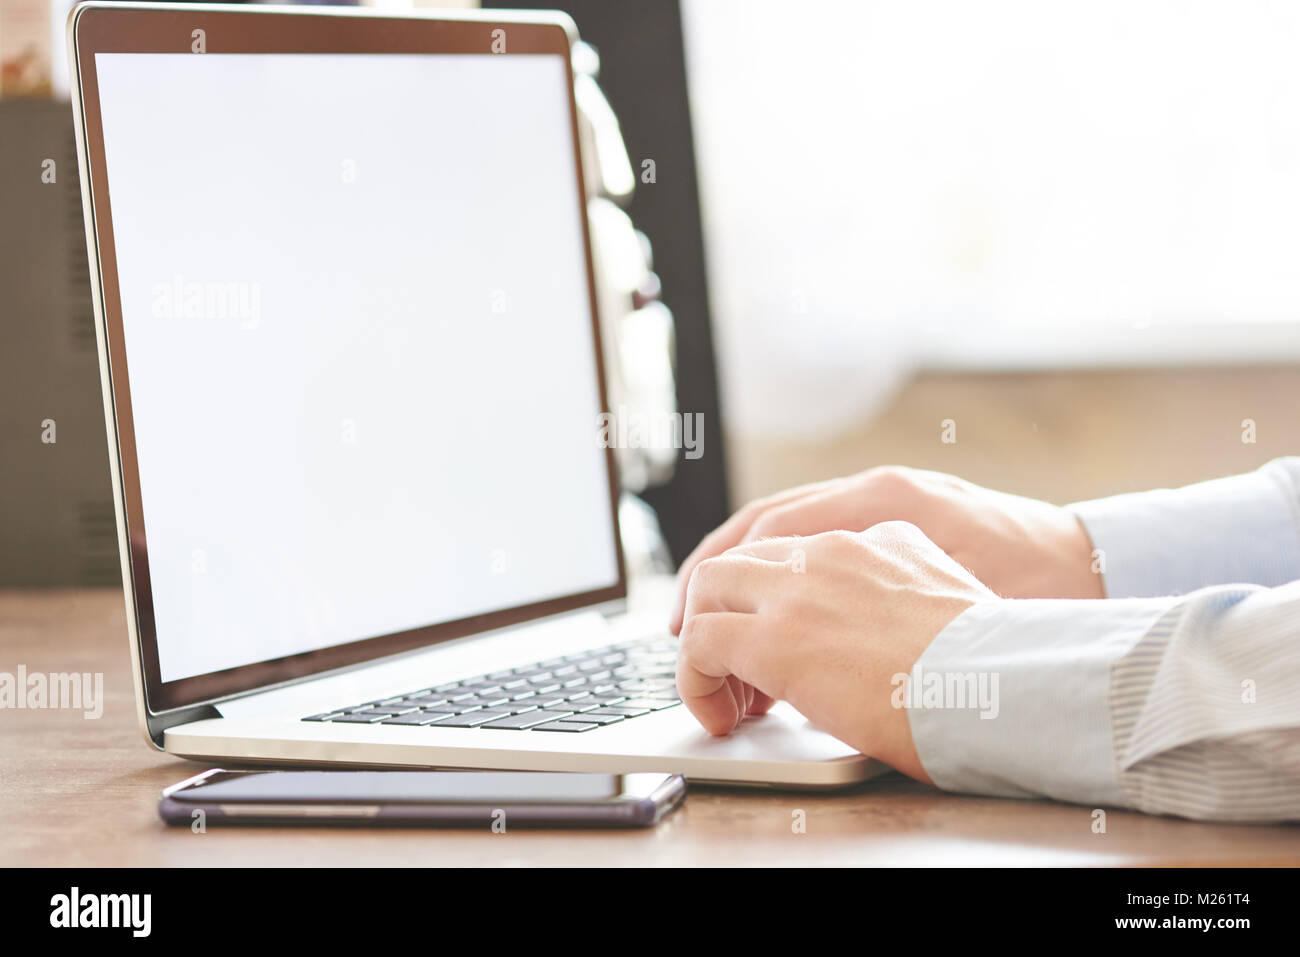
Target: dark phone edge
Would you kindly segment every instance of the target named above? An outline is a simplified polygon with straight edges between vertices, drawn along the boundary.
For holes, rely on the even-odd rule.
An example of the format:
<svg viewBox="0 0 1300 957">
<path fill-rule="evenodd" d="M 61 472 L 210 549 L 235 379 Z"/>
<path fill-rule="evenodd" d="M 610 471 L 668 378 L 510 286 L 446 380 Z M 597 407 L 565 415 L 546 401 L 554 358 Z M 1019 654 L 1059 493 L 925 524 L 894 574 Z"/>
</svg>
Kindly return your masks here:
<svg viewBox="0 0 1300 957">
<path fill-rule="evenodd" d="M 652 827 L 683 802 L 687 781 L 680 775 L 671 775 L 652 794 L 637 802 L 600 802 L 565 804 L 504 804 L 496 808 L 483 803 L 463 804 L 439 803 L 380 805 L 373 816 L 360 816 L 354 813 L 331 814 L 313 812 L 319 805 L 303 804 L 305 814 L 229 815 L 222 811 L 219 803 L 184 802 L 165 794 L 157 806 L 160 818 L 170 826 L 192 826 L 195 811 L 202 811 L 204 823 L 223 826 L 308 826 L 401 827 L 433 826 L 467 828 L 492 827 L 496 811 L 504 812 L 505 827 L 544 828 L 566 827 L 593 828 Z"/>
</svg>

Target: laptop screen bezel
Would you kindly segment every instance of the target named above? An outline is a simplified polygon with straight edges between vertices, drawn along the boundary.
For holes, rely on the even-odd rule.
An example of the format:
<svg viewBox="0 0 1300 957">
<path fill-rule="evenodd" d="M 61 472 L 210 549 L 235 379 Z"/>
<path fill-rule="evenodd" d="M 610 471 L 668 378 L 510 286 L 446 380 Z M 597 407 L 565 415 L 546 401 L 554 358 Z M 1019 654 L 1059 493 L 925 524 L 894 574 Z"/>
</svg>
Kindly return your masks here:
<svg viewBox="0 0 1300 957">
<path fill-rule="evenodd" d="M 92 222 L 92 278 L 99 284 L 97 319 L 119 478 L 116 491 L 128 546 L 124 549 L 124 585 L 135 610 L 136 644 L 147 713 L 155 713 L 209 703 L 462 637 L 626 598 L 627 580 L 618 522 L 619 483 L 614 452 L 607 444 L 604 452 L 617 574 L 615 585 L 166 682 L 161 679 L 107 175 L 95 57 L 99 53 L 193 53 L 194 56 L 226 53 L 487 54 L 505 30 L 506 52 L 497 55 L 550 54 L 563 58 L 600 410 L 609 410 L 570 51 L 572 38 L 563 21 L 488 17 L 384 16 L 343 10 L 311 11 L 236 10 L 229 7 L 89 7 L 73 12 L 73 54 L 78 82 Z M 204 31 L 205 54 L 193 53 L 194 29 Z"/>
</svg>

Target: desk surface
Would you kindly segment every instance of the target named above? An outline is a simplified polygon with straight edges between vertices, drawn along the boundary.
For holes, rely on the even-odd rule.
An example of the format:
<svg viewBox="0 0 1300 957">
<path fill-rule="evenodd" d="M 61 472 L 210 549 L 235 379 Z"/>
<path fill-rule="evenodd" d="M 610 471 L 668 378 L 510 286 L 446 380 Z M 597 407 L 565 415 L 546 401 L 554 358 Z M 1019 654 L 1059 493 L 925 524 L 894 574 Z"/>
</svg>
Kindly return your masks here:
<svg viewBox="0 0 1300 957">
<path fill-rule="evenodd" d="M 1300 864 L 1300 827 L 1208 825 L 1109 810 L 1104 834 L 1093 833 L 1092 809 L 1043 802 L 949 796 L 893 775 L 848 792 L 826 795 L 696 788 L 681 809 L 654 830 L 618 832 L 566 831 L 399 831 L 332 829 L 210 829 L 204 834 L 164 827 L 155 814 L 160 789 L 197 772 L 202 766 L 151 751 L 136 726 L 121 593 L 102 591 L 0 592 L 0 672 L 103 672 L 105 701 L 102 719 L 86 720 L 79 711 L 0 710 L 0 865 L 112 866 L 333 865 L 907 865 Z M 792 823 L 802 810 L 806 833 L 795 833 Z"/>
</svg>

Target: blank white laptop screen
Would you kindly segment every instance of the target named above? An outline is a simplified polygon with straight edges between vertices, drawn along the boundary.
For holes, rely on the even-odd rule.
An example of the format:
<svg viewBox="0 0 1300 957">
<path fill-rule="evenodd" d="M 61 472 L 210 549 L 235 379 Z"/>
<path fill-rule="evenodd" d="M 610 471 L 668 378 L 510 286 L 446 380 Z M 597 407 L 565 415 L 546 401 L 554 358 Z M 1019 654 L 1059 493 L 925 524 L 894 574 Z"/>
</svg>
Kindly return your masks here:
<svg viewBox="0 0 1300 957">
<path fill-rule="evenodd" d="M 600 404 L 565 67 L 559 55 L 104 54 L 96 62 L 161 678 L 168 681 L 614 585 L 618 580 L 607 465 L 596 437 Z"/>
</svg>

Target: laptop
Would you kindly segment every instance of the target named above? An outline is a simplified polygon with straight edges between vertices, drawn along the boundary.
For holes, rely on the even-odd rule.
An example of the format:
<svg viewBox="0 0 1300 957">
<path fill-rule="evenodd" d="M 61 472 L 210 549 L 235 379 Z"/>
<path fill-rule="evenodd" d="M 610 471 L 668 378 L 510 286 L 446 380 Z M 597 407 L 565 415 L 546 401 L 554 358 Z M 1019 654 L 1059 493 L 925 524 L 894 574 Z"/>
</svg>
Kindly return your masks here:
<svg viewBox="0 0 1300 957">
<path fill-rule="evenodd" d="M 723 738 L 707 735 L 677 698 L 666 604 L 632 610 L 618 527 L 615 458 L 596 438 L 606 401 L 570 56 L 576 28 L 562 14 L 393 14 L 337 8 L 81 3 L 68 18 L 73 97 L 132 662 L 141 724 L 152 747 L 201 762 L 598 772 L 677 771 L 694 780 L 812 788 L 851 785 L 883 769 L 782 704 Z"/>
</svg>

